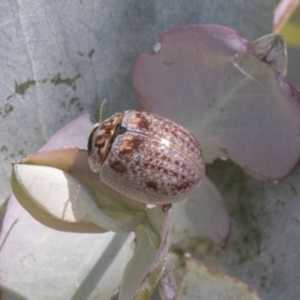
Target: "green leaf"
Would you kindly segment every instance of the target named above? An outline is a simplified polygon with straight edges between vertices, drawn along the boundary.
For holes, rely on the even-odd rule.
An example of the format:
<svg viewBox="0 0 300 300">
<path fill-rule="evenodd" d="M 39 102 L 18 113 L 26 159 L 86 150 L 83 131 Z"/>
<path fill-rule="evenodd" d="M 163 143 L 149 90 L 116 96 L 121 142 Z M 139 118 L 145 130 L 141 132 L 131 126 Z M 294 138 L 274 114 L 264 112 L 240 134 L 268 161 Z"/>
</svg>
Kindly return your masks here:
<svg viewBox="0 0 300 300">
<path fill-rule="evenodd" d="M 208 175 L 216 182 L 227 202 L 232 221 L 232 233 L 225 251 L 220 251 L 216 249 L 205 252 L 206 256 L 198 253 L 205 262 L 220 271 L 242 280 L 256 290 L 262 299 L 297 299 L 299 292 L 299 287 L 296 280 L 300 269 L 298 251 L 300 244 L 297 235 L 300 229 L 299 221 L 300 209 L 299 203 L 300 185 L 300 169 L 296 168 L 290 176 L 277 183 L 264 183 L 256 180 L 247 175 L 239 168 L 232 163 L 219 161 L 208 169 Z"/>
<path fill-rule="evenodd" d="M 185 300 L 193 300 L 191 299 L 204 300 L 259 300 L 258 296 L 251 288 L 240 281 L 222 274 L 213 272 L 205 267 L 202 263 L 191 258 L 185 258 L 186 265 L 183 277 L 176 299 Z"/>
</svg>

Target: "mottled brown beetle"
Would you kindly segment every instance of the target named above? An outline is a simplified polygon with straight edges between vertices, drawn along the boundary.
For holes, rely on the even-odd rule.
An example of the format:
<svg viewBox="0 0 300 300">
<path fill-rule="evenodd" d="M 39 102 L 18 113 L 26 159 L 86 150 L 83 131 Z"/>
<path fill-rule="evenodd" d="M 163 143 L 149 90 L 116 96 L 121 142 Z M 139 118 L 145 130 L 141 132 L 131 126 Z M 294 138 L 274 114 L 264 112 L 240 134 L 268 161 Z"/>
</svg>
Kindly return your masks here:
<svg viewBox="0 0 300 300">
<path fill-rule="evenodd" d="M 205 171 L 205 166 L 200 147 L 197 141 L 187 129 L 161 116 L 143 111 L 130 110 L 123 113 L 117 113 L 103 122 L 91 132 L 88 143 L 88 162 L 92 172 L 99 172 L 100 180 L 118 192 L 136 201 L 151 204 L 167 204 L 176 202 L 184 199 L 201 184 Z"/>
</svg>

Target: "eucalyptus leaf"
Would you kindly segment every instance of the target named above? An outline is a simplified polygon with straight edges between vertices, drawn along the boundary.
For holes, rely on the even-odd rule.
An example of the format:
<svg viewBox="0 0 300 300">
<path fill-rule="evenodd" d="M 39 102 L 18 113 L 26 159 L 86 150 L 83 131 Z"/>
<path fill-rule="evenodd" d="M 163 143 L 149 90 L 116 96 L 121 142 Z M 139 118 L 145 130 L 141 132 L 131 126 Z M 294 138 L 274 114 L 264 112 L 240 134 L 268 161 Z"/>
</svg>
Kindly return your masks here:
<svg viewBox="0 0 300 300">
<path fill-rule="evenodd" d="M 98 225 L 102 229 L 109 230 L 115 232 L 129 232 L 134 230 L 144 219 L 144 213 L 138 211 L 129 221 L 122 222 L 109 217 L 98 208 L 96 196 L 90 188 L 63 171 L 52 167 L 21 164 L 14 164 L 13 171 L 14 173 L 13 178 L 19 183 L 20 187 L 31 200 L 44 211 L 55 218 L 66 222 L 75 223 L 84 221 Z"/>
<path fill-rule="evenodd" d="M 161 34 L 161 46 L 158 52 L 154 54 L 140 53 L 135 62 L 132 75 L 133 85 L 137 95 L 147 110 L 160 113 L 181 124 L 193 132 L 202 147 L 205 160 L 210 164 L 217 158 L 231 159 L 244 168 L 245 171 L 259 179 L 276 180 L 284 177 L 295 167 L 300 155 L 300 109 L 299 105 L 300 95 L 294 86 L 285 80 L 286 66 L 286 51 L 284 41 L 276 35 L 264 37 L 255 42 L 249 42 L 241 38 L 235 30 L 215 25 L 194 25 L 179 27 Z"/>
<path fill-rule="evenodd" d="M 300 291 L 298 280 L 300 266 L 299 251 L 300 243 L 298 237 L 300 226 L 299 218 L 300 212 L 299 200 L 300 190 L 300 171 L 299 166 L 286 178 L 280 182 L 271 183 L 261 182 L 252 178 L 231 163 L 219 161 L 208 169 L 209 174 L 217 184 L 227 201 L 228 207 L 232 222 L 232 232 L 226 249 L 222 251 L 216 248 L 208 247 L 204 255 L 199 252 L 195 257 L 200 257 L 210 266 L 219 271 L 239 279 L 248 284 L 257 291 L 261 299 L 276 299 L 281 300 L 298 298 Z"/>
<path fill-rule="evenodd" d="M 170 243 L 173 244 L 177 243 L 187 238 L 196 237 L 204 237 L 209 238 L 221 246 L 225 247 L 229 237 L 231 224 L 230 217 L 223 199 L 220 193 L 216 187 L 207 176 L 200 187 L 194 192 L 189 199 L 173 204 L 170 228 Z"/>
<path fill-rule="evenodd" d="M 157 206 L 156 208 L 146 211 L 149 223 L 145 223 L 137 228 L 136 233 L 137 240 L 136 241 L 136 249 L 135 254 L 126 266 L 120 290 L 119 300 L 136 299 L 149 299 L 160 279 L 164 269 L 168 250 L 168 230 L 171 210 L 166 211 L 162 211 L 161 207 Z M 152 235 L 156 235 L 159 242 L 158 244 L 153 243 Z M 152 230 L 151 235 L 149 235 L 149 230 Z"/>
<path fill-rule="evenodd" d="M 201 263 L 193 259 L 187 258 L 183 277 L 179 291 L 175 299 L 190 300 L 196 299 L 203 300 L 209 299 L 214 300 L 259 300 L 257 294 L 250 287 L 235 279 L 221 274 L 215 273 L 208 269 Z"/>
<path fill-rule="evenodd" d="M 273 0 L 261 1 L 244 1 L 219 0 L 191 1 L 187 3 L 177 0 L 134 1 L 112 0 L 101 0 L 96 2 L 67 0 L 62 2 L 42 0 L 16 2 L 9 0 L 1 4 L 0 39 L 1 48 L 0 63 L 2 77 L 0 85 L 1 96 L 0 103 L 0 126 L 1 130 L 0 159 L 2 163 L 0 169 L 1 203 L 8 198 L 10 191 L 9 182 L 11 162 L 35 152 L 60 128 L 83 112 L 91 112 L 97 121 L 99 104 L 104 98 L 108 99 L 103 116 L 109 116 L 118 111 L 140 106 L 135 99 L 130 83 L 130 70 L 135 56 L 141 51 L 151 51 L 158 40 L 159 34 L 168 29 L 185 24 L 216 23 L 236 28 L 245 38 L 254 39 L 272 31 Z"/>
<path fill-rule="evenodd" d="M 102 299 L 109 299 L 116 291 L 121 280 L 126 263 L 133 254 L 130 245 L 134 237 L 129 234 L 116 234 L 111 232 L 100 234 L 71 234 L 67 232 L 57 231 L 43 225 L 31 217 L 19 204 L 15 199 L 11 198 L 2 231 L 1 240 L 1 253 L 0 257 L 1 273 L 6 275 L 1 277 L 2 295 L 3 299 L 12 299 L 10 290 L 27 299 L 37 300 L 42 299 L 84 299 L 94 299 L 98 297 Z"/>
</svg>

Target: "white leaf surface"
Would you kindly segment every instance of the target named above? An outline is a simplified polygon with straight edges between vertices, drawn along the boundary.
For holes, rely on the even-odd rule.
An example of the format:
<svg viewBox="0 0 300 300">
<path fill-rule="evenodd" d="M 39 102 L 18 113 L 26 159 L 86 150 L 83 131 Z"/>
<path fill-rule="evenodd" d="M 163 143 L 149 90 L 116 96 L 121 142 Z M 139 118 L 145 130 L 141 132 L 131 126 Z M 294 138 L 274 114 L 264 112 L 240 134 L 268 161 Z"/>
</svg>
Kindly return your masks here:
<svg viewBox="0 0 300 300">
<path fill-rule="evenodd" d="M 33 202 L 54 217 L 67 222 L 78 222 L 84 220 L 88 212 L 89 208 L 82 205 L 78 205 L 79 201 L 87 204 L 94 203 L 92 209 L 97 209 L 96 203 L 97 201 L 96 197 L 84 187 L 80 187 L 80 182 L 68 174 L 58 169 L 50 167 L 21 164 L 14 164 L 14 171 L 16 175 L 16 179 L 27 195 L 31 198 Z M 78 202 L 74 200 L 78 198 Z"/>
<path fill-rule="evenodd" d="M 46 166 L 30 165 L 18 163 L 13 165 L 14 178 L 26 195 L 31 201 L 45 212 L 57 219 L 69 223 L 78 223 L 82 221 L 95 224 L 101 228 L 115 232 L 128 232 L 132 231 L 144 220 L 145 216 L 144 212 L 139 212 L 134 215 L 132 219 L 125 222 L 119 221 L 108 216 L 98 207 L 96 194 L 88 187 L 74 177 L 59 169 Z"/>
<path fill-rule="evenodd" d="M 11 295 L 16 294 L 27 299 L 35 300 L 46 299 L 110 299 L 116 290 L 121 280 L 126 263 L 132 255 L 130 244 L 133 239 L 133 234 L 116 234 L 111 232 L 100 234 L 75 234 L 57 231 L 49 228 L 36 221 L 20 206 L 12 196 L 1 235 L 1 253 L 0 257 L 2 294 L 3 299 L 14 299 Z"/>
</svg>

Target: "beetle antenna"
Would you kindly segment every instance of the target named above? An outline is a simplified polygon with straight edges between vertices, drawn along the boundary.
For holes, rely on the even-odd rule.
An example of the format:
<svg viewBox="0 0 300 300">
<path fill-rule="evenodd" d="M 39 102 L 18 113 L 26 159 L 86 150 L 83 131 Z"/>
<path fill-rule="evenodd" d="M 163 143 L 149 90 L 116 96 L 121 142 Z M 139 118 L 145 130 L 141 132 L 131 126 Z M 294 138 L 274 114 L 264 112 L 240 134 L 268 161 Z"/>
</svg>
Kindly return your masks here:
<svg viewBox="0 0 300 300">
<path fill-rule="evenodd" d="M 99 124 L 101 124 L 102 120 L 102 114 L 104 106 L 106 103 L 107 101 L 108 100 L 104 99 L 101 104 L 99 111 Z"/>
</svg>

